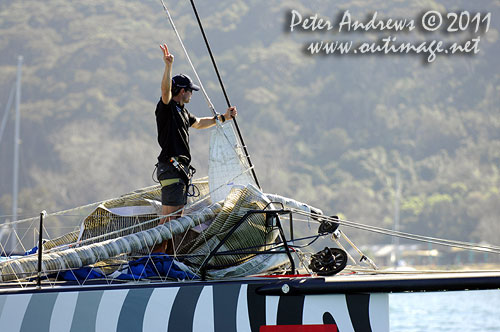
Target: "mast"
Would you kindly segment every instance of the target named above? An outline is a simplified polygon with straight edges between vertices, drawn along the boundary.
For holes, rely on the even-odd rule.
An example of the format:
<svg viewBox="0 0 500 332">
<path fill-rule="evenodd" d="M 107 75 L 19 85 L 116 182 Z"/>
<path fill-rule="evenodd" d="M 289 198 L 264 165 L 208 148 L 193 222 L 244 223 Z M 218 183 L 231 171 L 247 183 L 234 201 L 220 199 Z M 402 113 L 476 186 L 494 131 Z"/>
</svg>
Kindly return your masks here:
<svg viewBox="0 0 500 332">
<path fill-rule="evenodd" d="M 219 81 L 220 86 L 225 98 L 228 107 L 233 106 L 230 101 L 228 96 L 216 63 L 203 27 L 195 5 L 194 0 L 190 0 L 191 4 L 199 26 L 201 32 L 204 40 L 210 57 L 215 71 Z M 236 119 L 237 118 L 233 118 L 233 122 L 235 126 L 238 136 L 244 152 L 253 177 L 257 186 L 262 189 L 259 183 L 254 167 L 252 163 L 245 143 Z"/>
<path fill-rule="evenodd" d="M 395 190 L 394 211 L 394 230 L 399 233 L 400 225 L 400 207 L 401 185 L 401 178 L 399 170 L 397 170 L 396 175 L 396 186 Z M 394 262 L 394 267 L 397 267 L 400 258 L 399 251 L 399 244 L 400 240 L 398 236 L 394 236 L 393 239 L 394 250 L 393 255 Z"/>
<path fill-rule="evenodd" d="M 14 148 L 13 173 L 13 183 L 12 206 L 12 221 L 16 222 L 18 218 L 17 214 L 18 206 L 18 179 L 19 157 L 20 133 L 20 108 L 21 86 L 21 77 L 23 57 L 19 55 L 18 59 L 17 74 L 16 83 L 15 106 L 15 125 Z M 17 243 L 15 239 L 11 237 L 11 252 L 15 251 L 17 247 Z M 12 223 L 12 233 L 14 233 L 10 235 L 16 234 L 17 228 L 16 223 Z"/>
</svg>

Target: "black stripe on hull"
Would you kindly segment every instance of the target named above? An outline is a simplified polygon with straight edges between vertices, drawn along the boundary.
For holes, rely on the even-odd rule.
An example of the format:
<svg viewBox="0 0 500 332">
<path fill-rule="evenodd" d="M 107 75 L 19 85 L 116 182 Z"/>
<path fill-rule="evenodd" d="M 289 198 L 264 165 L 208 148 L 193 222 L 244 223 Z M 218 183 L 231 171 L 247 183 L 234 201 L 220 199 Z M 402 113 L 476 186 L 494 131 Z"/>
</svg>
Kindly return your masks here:
<svg viewBox="0 0 500 332">
<path fill-rule="evenodd" d="M 328 325 L 337 325 L 337 324 L 334 318 L 330 312 L 324 312 L 323 314 L 322 321 L 323 319 L 323 324 Z M 338 332 L 340 332 L 339 329 Z"/>
<path fill-rule="evenodd" d="M 266 297 L 257 294 L 257 290 L 263 285 L 261 284 L 249 284 L 247 290 L 247 299 L 248 315 L 252 332 L 259 332 L 261 326 L 266 324 Z"/>
<path fill-rule="evenodd" d="M 277 319 L 277 325 L 302 325 L 303 318 L 302 320 L 304 305 L 305 296 L 301 295 L 296 296 L 281 296 L 279 302 L 278 306 Z"/>
<path fill-rule="evenodd" d="M 345 294 L 347 306 L 353 327 L 355 331 L 363 331 L 370 332 L 372 331 L 370 323 L 369 308 L 370 294 Z"/>
<path fill-rule="evenodd" d="M 187 332 L 193 332 L 193 327 L 194 315 L 197 303 L 204 286 L 191 286 L 179 288 L 170 313 L 170 317 L 168 325 L 168 332 L 174 332 L 180 331 Z"/>
<path fill-rule="evenodd" d="M 142 331 L 145 311 L 150 298 L 152 293 L 154 289 L 152 287 L 147 289 L 134 289 L 129 291 L 123 303 L 120 313 L 117 325 L 117 331 Z"/>
<path fill-rule="evenodd" d="M 95 325 L 99 304 L 103 294 L 103 291 L 93 291 L 89 292 L 80 292 L 78 296 L 72 323 L 70 332 L 77 332 L 81 331 L 90 332 L 95 331 Z"/>
<path fill-rule="evenodd" d="M 42 295 L 44 294 L 34 294 L 31 298 L 21 325 L 20 331 L 24 332 L 25 331 L 49 331 L 50 327 L 50 321 L 55 303 L 58 295 L 56 294 Z"/>
<path fill-rule="evenodd" d="M 236 284 L 232 284 L 230 285 L 213 285 L 214 325 L 215 331 L 237 331 L 237 307 L 240 288 L 240 285 Z"/>
</svg>

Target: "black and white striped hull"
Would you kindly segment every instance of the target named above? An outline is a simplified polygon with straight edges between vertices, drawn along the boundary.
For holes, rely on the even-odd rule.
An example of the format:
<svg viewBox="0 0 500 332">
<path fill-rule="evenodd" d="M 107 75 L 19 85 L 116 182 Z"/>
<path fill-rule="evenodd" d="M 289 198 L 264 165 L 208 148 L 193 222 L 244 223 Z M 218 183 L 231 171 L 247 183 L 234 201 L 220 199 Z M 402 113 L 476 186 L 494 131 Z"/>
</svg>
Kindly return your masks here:
<svg viewBox="0 0 500 332">
<path fill-rule="evenodd" d="M 103 332 L 116 331 L 148 331 L 257 332 L 264 326 L 287 326 L 335 324 L 339 331 L 389 331 L 388 294 L 384 293 L 333 294 L 291 295 L 259 295 L 258 289 L 270 283 L 220 282 L 190 282 L 179 284 L 137 284 L 51 288 L 39 290 L 19 290 L 0 293 L 0 331 L 52 331 L 56 332 L 67 331 Z"/>
</svg>

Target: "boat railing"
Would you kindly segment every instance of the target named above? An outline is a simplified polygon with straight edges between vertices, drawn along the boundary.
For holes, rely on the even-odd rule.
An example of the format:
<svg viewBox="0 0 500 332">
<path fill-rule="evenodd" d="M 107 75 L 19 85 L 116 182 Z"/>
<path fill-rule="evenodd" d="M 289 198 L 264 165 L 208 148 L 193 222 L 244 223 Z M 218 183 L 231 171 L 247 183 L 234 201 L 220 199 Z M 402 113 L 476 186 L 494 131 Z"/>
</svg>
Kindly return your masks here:
<svg viewBox="0 0 500 332">
<path fill-rule="evenodd" d="M 199 268 L 201 280 L 206 280 L 207 269 L 210 267 L 209 262 L 214 256 L 223 255 L 234 254 L 234 252 L 218 252 L 219 250 L 239 227 L 246 222 L 249 217 L 256 214 L 265 214 L 266 226 L 269 227 L 278 229 L 283 243 L 284 251 L 272 251 L 268 250 L 264 251 L 240 252 L 237 253 L 258 254 L 286 254 L 290 260 L 291 268 L 291 273 L 295 275 L 295 265 L 285 233 L 279 217 L 281 215 L 288 215 L 290 224 L 290 238 L 293 242 L 293 225 L 292 210 L 284 209 L 282 203 L 274 203 L 281 205 L 282 209 L 268 209 L 273 203 L 269 203 L 264 209 L 256 209 L 247 211 L 241 218 L 228 232 L 220 242 L 210 252 Z"/>
</svg>

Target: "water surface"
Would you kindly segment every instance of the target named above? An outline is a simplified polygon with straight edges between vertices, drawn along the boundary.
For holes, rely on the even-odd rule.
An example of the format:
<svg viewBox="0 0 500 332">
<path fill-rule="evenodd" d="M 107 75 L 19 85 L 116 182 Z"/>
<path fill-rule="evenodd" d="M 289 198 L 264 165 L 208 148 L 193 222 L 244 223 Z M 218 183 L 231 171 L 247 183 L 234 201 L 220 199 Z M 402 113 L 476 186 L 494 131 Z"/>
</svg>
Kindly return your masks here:
<svg viewBox="0 0 500 332">
<path fill-rule="evenodd" d="M 500 290 L 485 290 L 481 291 L 464 291 L 442 292 L 412 293 L 398 293 L 389 295 L 390 319 L 391 332 L 409 332 L 426 331 L 455 332 L 459 331 L 500 332 Z"/>
</svg>

